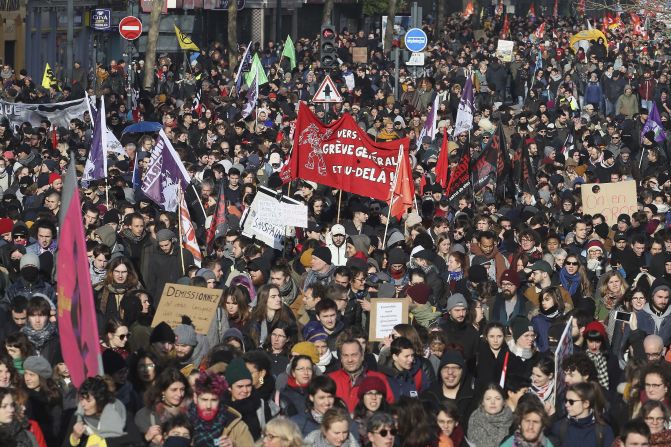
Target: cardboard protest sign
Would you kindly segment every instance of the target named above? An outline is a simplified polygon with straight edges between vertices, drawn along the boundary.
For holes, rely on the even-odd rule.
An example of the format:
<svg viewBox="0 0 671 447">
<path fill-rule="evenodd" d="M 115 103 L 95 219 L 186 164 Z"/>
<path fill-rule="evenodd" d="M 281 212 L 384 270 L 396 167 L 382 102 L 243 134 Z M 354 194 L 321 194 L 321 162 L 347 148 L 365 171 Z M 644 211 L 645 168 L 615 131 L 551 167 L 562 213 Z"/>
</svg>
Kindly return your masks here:
<svg viewBox="0 0 671 447">
<path fill-rule="evenodd" d="M 294 199 L 284 196 L 278 198 L 276 192 L 268 188 L 260 186 L 258 191 L 251 205 L 244 213 L 241 220 L 242 234 L 260 241 L 275 249 L 282 250 L 285 237 L 291 237 L 295 234 L 293 226 L 307 227 L 307 207 Z M 290 216 L 286 214 L 293 211 L 298 213 Z M 268 207 L 277 209 L 268 211 Z"/>
<path fill-rule="evenodd" d="M 352 50 L 352 55 L 353 63 L 367 63 L 367 51 L 368 51 L 367 47 L 353 47 Z"/>
<path fill-rule="evenodd" d="M 174 328 L 181 323 L 183 314 L 190 317 L 195 327 L 196 332 L 205 335 L 208 331 L 223 292 L 221 289 L 211 289 L 207 288 L 167 283 L 164 288 L 157 311 L 152 322 L 152 327 L 154 327 L 163 321 Z"/>
<path fill-rule="evenodd" d="M 388 298 L 374 298 L 370 300 L 371 304 L 370 318 L 369 337 L 369 341 L 381 341 L 392 333 L 394 326 L 401 324 L 407 324 L 409 319 L 408 299 Z"/>
<path fill-rule="evenodd" d="M 502 61 L 507 62 L 511 62 L 513 58 L 514 42 L 512 41 L 499 39 L 496 52 L 497 57 L 501 58 Z"/>
<path fill-rule="evenodd" d="M 617 221 L 617 217 L 621 214 L 626 214 L 630 216 L 638 210 L 636 188 L 636 182 L 632 180 L 623 182 L 592 184 L 581 184 L 581 190 L 582 206 L 583 214 L 588 215 L 592 215 L 600 213 L 604 215 L 608 224 L 613 226 Z"/>
</svg>

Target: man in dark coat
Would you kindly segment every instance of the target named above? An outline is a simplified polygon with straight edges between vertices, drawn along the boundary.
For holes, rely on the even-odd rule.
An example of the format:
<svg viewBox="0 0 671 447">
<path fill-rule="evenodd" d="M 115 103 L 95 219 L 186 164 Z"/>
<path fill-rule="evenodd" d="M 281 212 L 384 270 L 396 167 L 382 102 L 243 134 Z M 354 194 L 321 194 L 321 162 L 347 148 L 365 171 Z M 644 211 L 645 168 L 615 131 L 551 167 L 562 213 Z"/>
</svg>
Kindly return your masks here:
<svg viewBox="0 0 671 447">
<path fill-rule="evenodd" d="M 159 249 L 151 254 L 145 267 L 143 275 L 147 289 L 154 298 L 157 306 L 164 287 L 166 283 L 176 282 L 178 278 L 184 275 L 184 269 L 189 266 L 194 264 L 194 259 L 192 254 L 175 243 L 176 235 L 170 230 L 166 229 L 162 229 L 157 232 L 157 241 Z"/>
<path fill-rule="evenodd" d="M 452 342 L 462 346 L 465 360 L 474 365 L 479 338 L 478 334 L 474 327 L 466 320 L 468 305 L 466 298 L 461 293 L 456 293 L 451 295 L 447 302 L 447 310 L 448 314 L 443 317 L 444 321 L 441 326 L 447 337 Z"/>
</svg>

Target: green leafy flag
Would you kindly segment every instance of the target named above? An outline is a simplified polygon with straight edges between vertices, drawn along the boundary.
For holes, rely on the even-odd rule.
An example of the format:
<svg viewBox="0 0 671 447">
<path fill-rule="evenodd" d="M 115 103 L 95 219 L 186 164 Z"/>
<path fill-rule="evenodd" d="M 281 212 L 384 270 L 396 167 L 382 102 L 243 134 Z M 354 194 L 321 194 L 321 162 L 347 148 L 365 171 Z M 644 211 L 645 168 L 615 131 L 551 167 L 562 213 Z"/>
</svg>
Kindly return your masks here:
<svg viewBox="0 0 671 447">
<path fill-rule="evenodd" d="M 282 56 L 290 60 L 291 64 L 292 71 L 296 66 L 296 53 L 294 45 L 292 39 L 288 35 L 283 48 Z"/>
<path fill-rule="evenodd" d="M 251 86 L 252 83 L 256 74 L 258 74 L 258 86 L 262 85 L 268 82 L 268 80 L 265 71 L 257 54 L 255 54 L 252 60 L 251 70 L 245 75 L 245 82 L 248 87 Z"/>
</svg>

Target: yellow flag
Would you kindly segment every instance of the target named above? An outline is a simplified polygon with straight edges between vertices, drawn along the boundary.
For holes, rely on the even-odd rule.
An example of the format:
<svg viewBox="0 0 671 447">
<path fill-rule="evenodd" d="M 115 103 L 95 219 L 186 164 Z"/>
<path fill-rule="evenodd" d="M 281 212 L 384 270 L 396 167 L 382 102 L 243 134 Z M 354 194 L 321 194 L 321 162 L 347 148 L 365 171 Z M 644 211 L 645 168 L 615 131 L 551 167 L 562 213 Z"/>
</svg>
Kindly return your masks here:
<svg viewBox="0 0 671 447">
<path fill-rule="evenodd" d="M 196 44 L 192 41 L 190 37 L 185 34 L 178 28 L 176 24 L 174 26 L 177 39 L 181 49 L 184 50 L 190 50 L 199 52 L 200 50 Z"/>
<path fill-rule="evenodd" d="M 52 87 L 58 88 L 58 82 L 54 75 L 49 63 L 46 63 L 41 86 L 48 89 Z"/>
</svg>

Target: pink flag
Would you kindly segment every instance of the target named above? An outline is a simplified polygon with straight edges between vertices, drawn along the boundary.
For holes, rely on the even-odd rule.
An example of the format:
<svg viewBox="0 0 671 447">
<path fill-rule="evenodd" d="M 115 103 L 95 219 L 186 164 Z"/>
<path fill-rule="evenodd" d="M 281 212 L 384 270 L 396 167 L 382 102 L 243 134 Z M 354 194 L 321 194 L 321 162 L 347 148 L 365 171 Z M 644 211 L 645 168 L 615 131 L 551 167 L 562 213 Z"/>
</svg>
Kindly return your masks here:
<svg viewBox="0 0 671 447">
<path fill-rule="evenodd" d="M 60 228 L 59 249 L 57 253 L 58 317 L 59 335 L 64 362 L 68 367 L 74 386 L 79 387 L 86 378 L 102 374 L 102 365 L 96 316 L 81 211 L 74 159 L 72 159 L 64 179 L 63 194 L 64 199 L 60 212 Z"/>
</svg>

